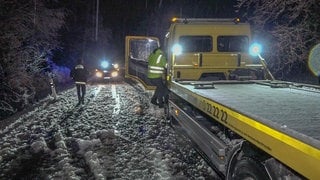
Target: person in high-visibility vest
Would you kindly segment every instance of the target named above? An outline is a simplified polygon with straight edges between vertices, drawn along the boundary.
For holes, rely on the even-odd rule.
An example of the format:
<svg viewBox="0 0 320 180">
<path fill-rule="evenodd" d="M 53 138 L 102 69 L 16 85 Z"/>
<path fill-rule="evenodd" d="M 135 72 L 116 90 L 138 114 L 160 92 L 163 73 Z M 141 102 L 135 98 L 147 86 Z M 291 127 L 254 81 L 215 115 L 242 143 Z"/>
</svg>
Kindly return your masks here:
<svg viewBox="0 0 320 180">
<path fill-rule="evenodd" d="M 156 87 L 156 89 L 151 99 L 151 103 L 157 105 L 161 108 L 163 108 L 164 104 L 164 98 L 166 91 L 166 87 L 163 81 L 163 76 L 165 75 L 166 65 L 167 67 L 167 62 L 166 58 L 164 54 L 160 48 L 156 48 L 150 55 L 148 58 L 148 74 L 147 76 L 150 80 Z"/>
</svg>

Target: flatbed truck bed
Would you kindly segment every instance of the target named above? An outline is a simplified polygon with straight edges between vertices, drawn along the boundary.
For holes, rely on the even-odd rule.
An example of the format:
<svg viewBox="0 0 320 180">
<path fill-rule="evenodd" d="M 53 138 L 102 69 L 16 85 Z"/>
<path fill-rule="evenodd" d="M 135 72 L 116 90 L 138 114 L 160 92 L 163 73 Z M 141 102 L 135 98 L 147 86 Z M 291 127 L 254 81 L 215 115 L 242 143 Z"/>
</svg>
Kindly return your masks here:
<svg viewBox="0 0 320 180">
<path fill-rule="evenodd" d="M 318 106 L 320 98 L 320 90 L 315 87 L 279 81 L 222 81 L 210 82 L 188 81 L 173 81 L 170 85 L 170 91 L 174 93 L 203 112 L 224 125 L 275 158 L 298 172 L 309 179 L 320 179 L 320 111 Z"/>
</svg>

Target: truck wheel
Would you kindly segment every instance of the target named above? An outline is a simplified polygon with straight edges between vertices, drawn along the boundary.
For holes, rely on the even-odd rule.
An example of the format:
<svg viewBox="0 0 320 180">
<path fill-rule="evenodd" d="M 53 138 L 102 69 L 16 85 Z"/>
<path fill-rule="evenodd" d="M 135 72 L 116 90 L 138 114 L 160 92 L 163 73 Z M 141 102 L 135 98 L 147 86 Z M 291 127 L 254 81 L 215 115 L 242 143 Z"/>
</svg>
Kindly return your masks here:
<svg viewBox="0 0 320 180">
<path fill-rule="evenodd" d="M 165 103 L 164 106 L 164 112 L 166 120 L 170 120 L 171 116 L 170 117 L 169 107 L 168 103 Z"/>
<path fill-rule="evenodd" d="M 266 172 L 260 164 L 253 159 L 248 157 L 242 157 L 242 159 L 236 162 L 233 173 L 232 174 L 232 179 L 235 180 L 267 180 L 269 179 L 267 174 Z"/>
</svg>

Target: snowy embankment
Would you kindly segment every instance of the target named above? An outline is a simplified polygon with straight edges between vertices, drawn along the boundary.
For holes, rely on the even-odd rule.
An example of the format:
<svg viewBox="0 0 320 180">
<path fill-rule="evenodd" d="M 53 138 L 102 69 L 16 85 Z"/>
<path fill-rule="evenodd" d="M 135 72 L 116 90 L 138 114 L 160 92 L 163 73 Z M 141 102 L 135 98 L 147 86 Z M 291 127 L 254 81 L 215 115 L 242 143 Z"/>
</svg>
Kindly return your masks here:
<svg viewBox="0 0 320 180">
<path fill-rule="evenodd" d="M 188 141 L 175 133 L 164 118 L 163 110 L 149 104 L 150 93 L 124 83 L 116 84 L 88 85 L 85 105 L 76 107 L 76 92 L 75 88 L 60 93 L 57 100 L 53 101 L 48 100 L 41 106 L 15 120 L 15 122 L 0 131 L 0 179 L 46 179 L 179 179 L 218 179 L 215 174 L 197 153 L 193 150 Z"/>
</svg>

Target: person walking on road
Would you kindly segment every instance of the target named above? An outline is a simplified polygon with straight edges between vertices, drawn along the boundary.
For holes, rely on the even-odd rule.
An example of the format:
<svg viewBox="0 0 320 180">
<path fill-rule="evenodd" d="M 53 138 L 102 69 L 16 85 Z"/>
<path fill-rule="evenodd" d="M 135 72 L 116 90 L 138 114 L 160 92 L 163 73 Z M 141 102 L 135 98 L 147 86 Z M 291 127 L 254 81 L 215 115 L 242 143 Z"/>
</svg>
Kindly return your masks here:
<svg viewBox="0 0 320 180">
<path fill-rule="evenodd" d="M 86 92 L 86 84 L 89 73 L 85 67 L 82 59 L 78 59 L 77 64 L 71 71 L 70 75 L 73 79 L 75 82 L 76 87 L 77 91 L 78 101 L 78 105 L 83 104 L 84 104 L 84 99 Z"/>
<path fill-rule="evenodd" d="M 157 105 L 161 108 L 165 107 L 164 106 L 164 98 L 166 91 L 166 87 L 163 81 L 163 77 L 165 74 L 165 70 L 167 65 L 167 61 L 165 56 L 160 48 L 156 48 L 150 55 L 148 58 L 148 74 L 147 76 L 150 80 L 156 87 L 156 89 L 151 99 L 151 103 Z"/>
</svg>

